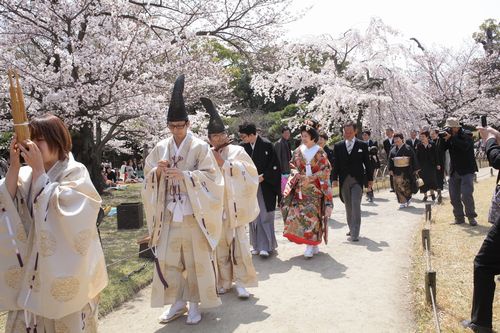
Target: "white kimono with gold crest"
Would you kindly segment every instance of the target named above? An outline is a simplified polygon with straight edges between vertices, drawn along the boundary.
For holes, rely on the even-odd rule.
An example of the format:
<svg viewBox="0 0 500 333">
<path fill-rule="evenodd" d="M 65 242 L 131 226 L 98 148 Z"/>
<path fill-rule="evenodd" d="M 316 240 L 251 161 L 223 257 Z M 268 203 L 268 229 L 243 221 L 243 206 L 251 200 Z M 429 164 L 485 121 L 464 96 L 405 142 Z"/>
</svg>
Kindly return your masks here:
<svg viewBox="0 0 500 333">
<path fill-rule="evenodd" d="M 6 333 L 27 332 L 27 324 L 32 332 L 47 333 L 63 332 L 76 333 L 97 331 L 97 296 L 106 286 L 108 281 L 104 257 L 96 229 L 96 221 L 101 202 L 101 198 L 93 186 L 85 166 L 75 161 L 71 153 L 69 158 L 63 161 L 59 161 L 33 184 L 31 167 L 21 167 L 18 180 L 18 190 L 16 196 L 12 199 L 3 180 L 0 180 L 0 310 L 10 310 L 6 326 Z"/>
<path fill-rule="evenodd" d="M 259 208 L 257 198 L 258 182 L 258 172 L 251 158 L 241 146 L 230 145 L 222 149 L 221 155 L 225 162 L 221 168 L 224 177 L 225 191 L 223 226 L 222 235 L 216 250 L 219 271 L 218 288 L 230 289 L 234 280 L 239 287 L 257 287 L 257 278 L 250 251 L 250 245 L 246 230 L 246 226 L 256 218 L 259 213 Z"/>
<path fill-rule="evenodd" d="M 221 173 L 207 143 L 195 137 L 189 131 L 186 137 L 178 148 L 175 144 L 173 137 L 160 141 L 146 158 L 144 187 L 142 193 L 148 227 L 151 237 L 150 245 L 153 249 L 156 257 L 152 288 L 151 306 L 158 307 L 173 303 L 177 300 L 182 300 L 201 303 L 201 307 L 207 308 L 221 305 L 216 289 L 216 265 L 214 251 L 221 235 L 224 185 Z M 182 170 L 184 177 L 182 181 L 168 181 L 163 174 L 157 180 L 156 171 L 159 160 L 168 160 L 170 164 Z"/>
</svg>

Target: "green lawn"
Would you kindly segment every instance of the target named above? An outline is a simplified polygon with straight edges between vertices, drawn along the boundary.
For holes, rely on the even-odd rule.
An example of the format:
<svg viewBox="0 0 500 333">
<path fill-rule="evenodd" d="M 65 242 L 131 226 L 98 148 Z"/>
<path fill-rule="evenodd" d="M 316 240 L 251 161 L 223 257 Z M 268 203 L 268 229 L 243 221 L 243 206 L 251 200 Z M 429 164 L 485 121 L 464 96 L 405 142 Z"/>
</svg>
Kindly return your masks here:
<svg viewBox="0 0 500 333">
<path fill-rule="evenodd" d="M 108 287 L 102 292 L 99 308 L 101 316 L 110 312 L 119 305 L 134 296 L 136 292 L 151 282 L 153 271 L 153 265 L 151 261 L 138 258 L 138 255 L 132 258 L 108 267 L 108 272 L 110 281 Z M 137 239 L 147 234 L 147 229 L 145 219 L 143 228 L 136 230 L 117 230 L 117 221 L 115 216 L 105 218 L 100 227 L 103 247 L 106 259 L 108 265 L 128 256 L 132 256 L 138 252 Z M 140 193 L 141 184 L 133 184 L 123 191 L 114 191 L 109 195 L 103 195 L 103 206 L 110 205 L 114 207 L 123 202 L 141 202 Z"/>
<path fill-rule="evenodd" d="M 107 265 L 111 264 L 122 258 L 133 256 L 132 258 L 108 267 L 109 281 L 109 285 L 103 292 L 100 299 L 99 308 L 100 316 L 105 315 L 124 302 L 131 298 L 142 288 L 150 283 L 153 275 L 153 263 L 147 260 L 141 259 L 133 255 L 138 253 L 137 239 L 147 234 L 147 229 L 145 219 L 143 228 L 136 230 L 117 230 L 117 221 L 116 216 L 104 218 L 100 228 L 103 248 Z M 132 184 L 122 191 L 114 191 L 102 196 L 103 202 L 103 207 L 110 205 L 114 207 L 123 202 L 141 202 L 140 193 L 141 184 Z M 0 318 L 0 332 L 3 332 L 6 316 L 2 315 Z"/>
<path fill-rule="evenodd" d="M 496 177 L 487 177 L 475 185 L 474 195 L 479 225 L 475 227 L 471 227 L 467 224 L 457 226 L 450 224 L 454 219 L 450 202 L 446 199 L 443 205 L 435 206 L 433 210 L 433 222 L 430 226 L 431 232 L 432 267 L 437 273 L 437 304 L 442 332 L 466 332 L 459 323 L 465 319 L 470 319 L 473 285 L 473 261 L 491 225 L 487 221 L 488 211 L 491 204 L 491 198 L 496 181 Z M 414 245 L 414 254 L 412 260 L 412 266 L 411 279 L 413 291 L 413 306 L 417 327 L 416 332 L 434 332 L 433 313 L 430 306 L 425 301 L 424 278 L 426 264 L 419 231 L 416 237 Z M 494 303 L 493 328 L 500 329 L 500 296 L 497 292 Z"/>
</svg>

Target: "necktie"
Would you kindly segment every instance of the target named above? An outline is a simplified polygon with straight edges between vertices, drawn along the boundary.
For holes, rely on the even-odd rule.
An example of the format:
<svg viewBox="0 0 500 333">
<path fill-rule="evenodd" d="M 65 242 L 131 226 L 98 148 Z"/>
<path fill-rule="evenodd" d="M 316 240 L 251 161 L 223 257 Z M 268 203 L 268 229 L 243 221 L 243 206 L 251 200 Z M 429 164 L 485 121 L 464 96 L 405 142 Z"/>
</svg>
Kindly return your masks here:
<svg viewBox="0 0 500 333">
<path fill-rule="evenodd" d="M 346 143 L 346 147 L 349 155 L 350 153 L 351 155 L 351 152 L 353 148 L 353 141 L 351 140 L 347 140 Z"/>
</svg>

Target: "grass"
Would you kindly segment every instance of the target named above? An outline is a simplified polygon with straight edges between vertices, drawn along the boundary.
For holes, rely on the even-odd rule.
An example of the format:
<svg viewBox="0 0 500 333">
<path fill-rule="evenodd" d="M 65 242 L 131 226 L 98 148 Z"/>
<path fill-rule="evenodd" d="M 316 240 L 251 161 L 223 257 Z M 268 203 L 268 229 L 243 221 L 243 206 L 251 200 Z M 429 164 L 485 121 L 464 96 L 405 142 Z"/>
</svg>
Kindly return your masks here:
<svg viewBox="0 0 500 333">
<path fill-rule="evenodd" d="M 132 256 L 132 258 L 119 263 L 108 268 L 109 282 L 108 286 L 101 294 L 99 306 L 99 315 L 103 316 L 109 313 L 118 306 L 131 298 L 142 288 L 146 286 L 151 282 L 153 274 L 153 262 L 138 258 L 138 246 L 136 243 L 137 239 L 147 234 L 147 226 L 144 218 L 144 225 L 141 229 L 135 230 L 117 230 L 117 220 L 116 215 L 112 217 L 105 217 L 100 227 L 103 248 L 107 265 L 125 257 Z M 141 184 L 130 184 L 126 190 L 120 191 L 114 191 L 102 196 L 103 202 L 103 206 L 110 205 L 114 207 L 123 202 L 141 202 L 140 193 Z M 4 330 L 6 316 L 0 316 L 0 331 Z"/>
<path fill-rule="evenodd" d="M 148 233 L 145 218 L 143 228 L 136 230 L 117 230 L 116 215 L 112 217 L 106 217 L 100 227 L 102 240 L 102 244 L 107 264 L 109 265 L 116 261 L 129 256 L 133 257 L 115 265 L 108 267 L 109 283 L 108 287 L 102 292 L 99 307 L 99 313 L 102 316 L 110 312 L 124 302 L 130 299 L 141 289 L 146 286 L 151 282 L 153 274 L 153 265 L 151 261 L 139 258 L 133 255 L 138 253 L 137 239 Z M 141 184 L 133 184 L 123 191 L 114 191 L 110 194 L 103 197 L 103 206 L 108 205 L 115 207 L 123 202 L 141 202 L 140 193 Z"/>
<path fill-rule="evenodd" d="M 471 228 L 468 224 L 460 225 L 450 225 L 453 220 L 452 207 L 448 200 L 433 210 L 433 222 L 430 226 L 431 232 L 432 267 L 437 273 L 437 304 L 442 332 L 465 332 L 460 325 L 461 320 L 470 319 L 473 285 L 473 261 L 490 227 L 487 218 L 492 194 L 495 184 L 496 177 L 490 177 L 476 184 L 474 195 L 479 225 Z M 432 306 L 425 304 L 424 278 L 426 263 L 419 232 L 415 240 L 411 276 L 417 332 L 435 332 L 435 326 L 433 317 Z M 497 292 L 494 304 L 494 312 L 493 326 L 500 330 L 500 294 Z"/>
</svg>

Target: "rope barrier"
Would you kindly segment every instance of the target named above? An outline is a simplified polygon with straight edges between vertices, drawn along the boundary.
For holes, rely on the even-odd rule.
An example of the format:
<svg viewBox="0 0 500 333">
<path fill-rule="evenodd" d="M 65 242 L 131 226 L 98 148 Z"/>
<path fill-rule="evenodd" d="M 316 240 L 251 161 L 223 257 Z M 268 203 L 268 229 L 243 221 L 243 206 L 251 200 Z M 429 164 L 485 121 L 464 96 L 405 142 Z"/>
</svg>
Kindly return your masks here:
<svg viewBox="0 0 500 333">
<path fill-rule="evenodd" d="M 441 329 L 436 305 L 435 296 L 432 286 L 429 286 L 431 294 L 432 305 L 433 309 L 435 323 L 436 327 L 436 331 L 439 333 L 441 333 Z"/>
<path fill-rule="evenodd" d="M 437 333 L 441 333 L 441 329 L 437 310 L 436 291 L 435 289 L 436 285 L 436 272 L 432 270 L 432 265 L 430 247 L 430 226 L 432 223 L 432 209 L 430 204 L 426 204 L 425 217 L 426 222 L 428 222 L 429 228 L 425 227 L 422 231 L 422 239 L 423 245 L 425 249 L 426 263 L 425 282 L 425 286 L 426 296 L 427 302 L 431 301 L 433 311 L 434 321 Z"/>
<path fill-rule="evenodd" d="M 106 268 L 111 267 L 117 265 L 117 264 L 125 261 L 134 257 L 135 257 L 140 254 L 151 250 L 151 248 L 147 248 L 137 253 L 135 253 L 132 255 L 122 258 L 111 263 L 105 266 L 108 267 Z"/>
</svg>

